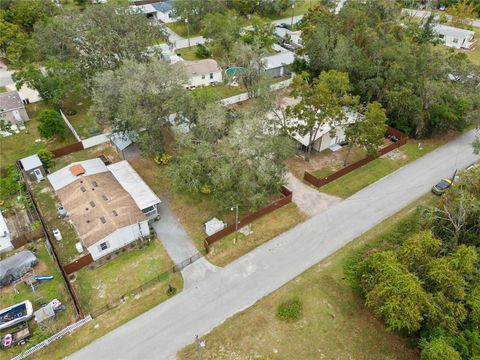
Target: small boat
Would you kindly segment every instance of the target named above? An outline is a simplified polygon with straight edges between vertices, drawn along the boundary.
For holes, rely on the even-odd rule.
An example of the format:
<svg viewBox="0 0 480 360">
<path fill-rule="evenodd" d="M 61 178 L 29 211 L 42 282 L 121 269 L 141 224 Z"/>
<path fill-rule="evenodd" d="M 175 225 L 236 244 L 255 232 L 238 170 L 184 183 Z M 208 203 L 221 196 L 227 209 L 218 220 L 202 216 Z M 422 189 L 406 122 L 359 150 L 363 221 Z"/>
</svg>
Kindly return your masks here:
<svg viewBox="0 0 480 360">
<path fill-rule="evenodd" d="M 32 303 L 28 300 L 22 302 L 1 310 L 0 311 L 0 330 L 5 329 L 12 326 L 25 321 L 29 320 L 33 315 L 33 308 Z"/>
</svg>

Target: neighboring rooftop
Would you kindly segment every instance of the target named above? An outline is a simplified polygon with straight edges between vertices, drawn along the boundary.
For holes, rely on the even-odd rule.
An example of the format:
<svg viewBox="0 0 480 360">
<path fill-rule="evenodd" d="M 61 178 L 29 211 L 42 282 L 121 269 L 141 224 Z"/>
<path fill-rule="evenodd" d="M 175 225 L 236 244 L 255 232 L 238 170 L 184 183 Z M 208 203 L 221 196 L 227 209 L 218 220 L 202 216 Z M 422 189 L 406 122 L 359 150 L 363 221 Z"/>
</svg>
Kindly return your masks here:
<svg viewBox="0 0 480 360">
<path fill-rule="evenodd" d="M 184 68 L 186 73 L 190 76 L 207 75 L 207 74 L 221 71 L 221 69 L 216 61 L 212 59 L 201 59 L 203 60 L 177 62 L 176 65 Z"/>
<path fill-rule="evenodd" d="M 111 140 L 117 148 L 121 151 L 122 151 L 126 148 L 133 143 L 128 134 L 124 133 L 114 133 L 110 136 Z"/>
<path fill-rule="evenodd" d="M 127 161 L 121 161 L 107 166 L 108 169 L 125 190 L 130 194 L 137 205 L 142 210 L 154 205 L 161 203 L 161 201 L 139 175 L 131 166 Z"/>
<path fill-rule="evenodd" d="M 19 109 L 24 107 L 24 105 L 17 91 L 10 91 L 8 92 L 0 93 L 0 112 L 5 112 L 14 110 Z"/>
<path fill-rule="evenodd" d="M 37 168 L 42 166 L 42 163 L 38 155 L 35 154 L 24 158 L 20 160 L 20 162 L 24 170 L 27 171 Z"/>
<path fill-rule="evenodd" d="M 167 0 L 165 1 L 158 2 L 151 4 L 157 11 L 159 11 L 165 13 L 167 13 L 173 9 L 173 0 Z"/>
<path fill-rule="evenodd" d="M 445 25 L 441 24 L 435 24 L 433 28 L 433 30 L 439 34 L 446 35 L 444 36 L 449 36 L 461 38 L 466 38 L 470 36 L 474 36 L 476 32 L 469 30 L 467 30 L 455 27 Z"/>
<path fill-rule="evenodd" d="M 295 58 L 295 54 L 289 51 L 285 51 L 276 54 L 262 58 L 265 62 L 266 70 L 272 69 L 280 67 L 284 65 L 289 65 L 293 63 Z"/>
<path fill-rule="evenodd" d="M 146 217 L 136 205 L 133 199 L 130 195 L 115 178 L 109 171 L 105 171 L 91 175 L 80 175 L 76 180 L 56 191 L 61 202 L 67 211 L 78 234 L 85 247 L 88 247 L 103 239 L 110 234 L 123 227 L 144 221 Z"/>
<path fill-rule="evenodd" d="M 84 176 L 88 176 L 108 171 L 107 167 L 100 159 L 96 158 L 79 162 L 75 162 L 47 176 L 51 184 L 55 191 L 57 191 L 62 188 L 78 180 L 77 176 L 73 175 L 70 169 L 77 165 L 81 165 L 84 170 Z"/>
</svg>

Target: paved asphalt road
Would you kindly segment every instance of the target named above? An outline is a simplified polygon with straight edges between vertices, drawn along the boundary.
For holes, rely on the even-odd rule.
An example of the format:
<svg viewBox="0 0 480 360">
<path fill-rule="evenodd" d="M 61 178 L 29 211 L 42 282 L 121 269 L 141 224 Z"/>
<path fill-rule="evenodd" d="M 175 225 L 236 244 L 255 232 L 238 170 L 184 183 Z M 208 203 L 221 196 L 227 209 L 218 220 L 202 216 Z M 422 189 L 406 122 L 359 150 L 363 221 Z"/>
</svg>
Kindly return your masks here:
<svg viewBox="0 0 480 360">
<path fill-rule="evenodd" d="M 195 340 L 195 334 L 204 335 L 236 313 L 245 309 L 331 254 L 372 227 L 401 209 L 428 191 L 438 179 L 452 175 L 456 167 L 461 169 L 474 162 L 480 160 L 480 156 L 473 155 L 470 144 L 475 134 L 470 132 L 402 168 L 327 210 L 268 242 L 223 268 L 209 273 L 203 280 L 169 300 L 116 329 L 74 354 L 69 358 L 86 360 L 95 359 L 174 359 L 176 352 Z"/>
</svg>

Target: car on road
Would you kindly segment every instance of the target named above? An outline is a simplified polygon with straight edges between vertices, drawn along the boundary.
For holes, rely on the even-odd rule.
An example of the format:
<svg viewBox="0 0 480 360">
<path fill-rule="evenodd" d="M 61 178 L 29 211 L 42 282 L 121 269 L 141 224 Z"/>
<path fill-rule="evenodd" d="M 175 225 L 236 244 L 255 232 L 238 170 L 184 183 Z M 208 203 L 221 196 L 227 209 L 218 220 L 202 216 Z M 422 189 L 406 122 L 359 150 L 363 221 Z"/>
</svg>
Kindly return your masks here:
<svg viewBox="0 0 480 360">
<path fill-rule="evenodd" d="M 276 27 L 281 28 L 287 29 L 287 30 L 291 28 L 291 25 L 290 25 L 286 23 L 283 23 L 276 25 Z"/>
<path fill-rule="evenodd" d="M 432 187 L 431 191 L 436 195 L 441 195 L 448 189 L 452 186 L 453 181 L 450 179 L 442 179 L 436 184 Z"/>
</svg>

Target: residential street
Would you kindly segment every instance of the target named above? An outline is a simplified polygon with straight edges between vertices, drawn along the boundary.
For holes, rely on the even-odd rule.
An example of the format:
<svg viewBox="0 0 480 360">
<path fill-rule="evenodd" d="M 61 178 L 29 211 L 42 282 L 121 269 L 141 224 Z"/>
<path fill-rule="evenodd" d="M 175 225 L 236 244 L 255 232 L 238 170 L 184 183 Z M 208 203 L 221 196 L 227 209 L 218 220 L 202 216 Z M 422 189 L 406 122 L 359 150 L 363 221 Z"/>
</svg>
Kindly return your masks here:
<svg viewBox="0 0 480 360">
<path fill-rule="evenodd" d="M 176 296 L 118 328 L 71 356 L 70 359 L 174 359 L 177 351 L 195 340 L 195 334 L 205 334 L 236 313 L 245 309 L 337 250 L 370 228 L 427 192 L 440 178 L 451 176 L 456 168 L 462 169 L 475 161 L 480 160 L 480 156 L 473 155 L 470 144 L 475 136 L 472 131 L 395 172 L 293 229 L 279 236 L 225 267 L 213 272 L 208 272 L 205 278 Z"/>
</svg>

